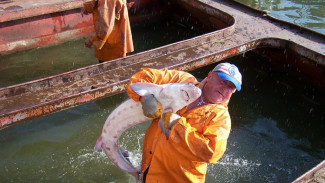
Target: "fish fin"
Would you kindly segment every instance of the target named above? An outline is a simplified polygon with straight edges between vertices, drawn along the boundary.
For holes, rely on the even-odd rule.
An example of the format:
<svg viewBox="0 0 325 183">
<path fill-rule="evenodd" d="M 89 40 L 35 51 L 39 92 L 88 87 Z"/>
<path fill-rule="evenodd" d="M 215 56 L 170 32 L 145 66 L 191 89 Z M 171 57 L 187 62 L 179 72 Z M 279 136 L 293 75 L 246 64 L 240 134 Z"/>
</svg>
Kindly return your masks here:
<svg viewBox="0 0 325 183">
<path fill-rule="evenodd" d="M 139 95 L 141 96 L 145 96 L 148 95 L 153 94 L 153 91 L 156 90 L 159 85 L 152 83 L 132 83 L 130 86 L 134 92 L 135 92 Z"/>
<path fill-rule="evenodd" d="M 99 150 L 102 146 L 102 136 L 100 136 L 96 142 L 95 146 L 94 147 L 94 151 L 95 151 Z"/>
</svg>

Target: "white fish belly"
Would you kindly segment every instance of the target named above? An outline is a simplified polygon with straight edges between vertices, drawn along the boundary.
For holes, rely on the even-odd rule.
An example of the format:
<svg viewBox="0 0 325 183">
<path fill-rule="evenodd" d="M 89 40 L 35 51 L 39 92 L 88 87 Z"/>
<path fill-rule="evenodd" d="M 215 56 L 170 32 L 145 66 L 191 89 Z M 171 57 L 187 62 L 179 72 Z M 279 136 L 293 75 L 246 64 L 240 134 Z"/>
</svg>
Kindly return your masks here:
<svg viewBox="0 0 325 183">
<path fill-rule="evenodd" d="M 130 173 L 137 172 L 136 168 L 128 161 L 124 157 L 121 153 L 117 143 L 118 139 L 123 132 L 129 128 L 137 124 L 150 120 L 151 119 L 143 115 L 142 107 L 140 102 L 133 101 L 132 99 L 128 99 L 116 108 L 108 117 L 104 125 L 101 137 L 103 142 L 102 147 L 109 158 L 119 167 L 123 170 Z"/>
</svg>

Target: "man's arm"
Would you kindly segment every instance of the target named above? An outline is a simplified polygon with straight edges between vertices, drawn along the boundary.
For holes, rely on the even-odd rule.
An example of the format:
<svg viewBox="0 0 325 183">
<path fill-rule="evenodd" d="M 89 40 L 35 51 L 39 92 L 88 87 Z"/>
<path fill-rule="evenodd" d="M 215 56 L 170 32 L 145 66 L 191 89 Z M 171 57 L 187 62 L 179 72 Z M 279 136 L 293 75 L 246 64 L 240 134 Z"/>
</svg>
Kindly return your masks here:
<svg viewBox="0 0 325 183">
<path fill-rule="evenodd" d="M 203 123 L 204 126 L 201 132 L 194 126 L 187 122 L 188 119 L 182 118 L 177 121 L 171 129 L 169 139 L 177 148 L 182 154 L 191 155 L 189 158 L 193 160 L 206 162 L 209 163 L 215 163 L 221 158 L 224 153 L 226 149 L 227 141 L 230 132 L 231 124 L 229 114 L 225 108 L 220 111 L 216 112 L 212 112 L 201 117 L 200 121 L 197 123 Z"/>
</svg>

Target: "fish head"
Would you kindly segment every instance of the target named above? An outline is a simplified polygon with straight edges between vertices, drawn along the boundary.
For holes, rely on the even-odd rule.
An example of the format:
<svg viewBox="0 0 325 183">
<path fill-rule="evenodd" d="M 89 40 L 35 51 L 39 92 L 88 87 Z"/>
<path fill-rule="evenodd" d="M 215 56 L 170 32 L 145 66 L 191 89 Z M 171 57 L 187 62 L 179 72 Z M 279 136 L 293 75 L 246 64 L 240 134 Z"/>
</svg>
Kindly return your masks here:
<svg viewBox="0 0 325 183">
<path fill-rule="evenodd" d="M 134 83 L 130 84 L 130 86 L 134 92 L 141 96 L 145 96 L 153 94 L 156 98 L 161 92 L 161 90 L 164 88 L 160 85 L 159 85 L 152 83 L 148 83 L 142 82 L 144 83 L 138 82 L 140 83 Z"/>
<path fill-rule="evenodd" d="M 138 95 L 143 96 L 153 94 L 157 100 L 161 103 L 163 110 L 164 114 L 166 112 L 172 112 L 176 113 L 179 110 L 193 102 L 198 98 L 200 97 L 201 93 L 201 89 L 192 84 L 188 83 L 171 83 L 159 85 L 151 83 L 132 83 L 130 86 Z"/>
<path fill-rule="evenodd" d="M 166 112 L 171 112 L 175 113 L 179 110 L 195 101 L 197 99 L 201 96 L 201 89 L 190 83 L 171 83 L 169 84 L 165 84 L 163 85 L 164 87 L 161 94 L 165 101 L 169 101 L 169 103 L 162 104 L 165 113 Z M 160 101 L 158 97 L 158 101 Z"/>
</svg>

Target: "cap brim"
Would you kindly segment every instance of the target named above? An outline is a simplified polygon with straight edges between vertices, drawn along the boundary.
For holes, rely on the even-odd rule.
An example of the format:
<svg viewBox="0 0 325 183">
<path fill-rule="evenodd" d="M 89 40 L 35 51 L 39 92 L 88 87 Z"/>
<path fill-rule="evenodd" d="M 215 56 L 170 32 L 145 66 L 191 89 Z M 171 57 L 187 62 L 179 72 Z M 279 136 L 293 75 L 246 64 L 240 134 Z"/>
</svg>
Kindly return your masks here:
<svg viewBox="0 0 325 183">
<path fill-rule="evenodd" d="M 221 79 L 226 80 L 232 82 L 235 86 L 238 92 L 239 91 L 241 90 L 241 85 L 237 80 L 226 74 L 222 72 L 217 72 L 218 75 Z"/>
</svg>

